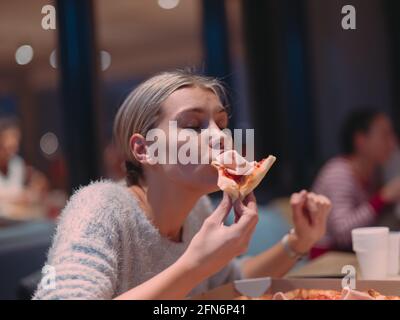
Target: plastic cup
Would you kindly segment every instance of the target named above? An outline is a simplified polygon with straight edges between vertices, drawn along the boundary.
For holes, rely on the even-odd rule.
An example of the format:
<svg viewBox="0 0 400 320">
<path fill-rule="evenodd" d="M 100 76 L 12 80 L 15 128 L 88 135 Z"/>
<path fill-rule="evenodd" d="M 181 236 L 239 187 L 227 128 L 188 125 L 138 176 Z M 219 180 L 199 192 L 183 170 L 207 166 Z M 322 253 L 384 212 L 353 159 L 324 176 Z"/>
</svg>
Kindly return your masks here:
<svg viewBox="0 0 400 320">
<path fill-rule="evenodd" d="M 386 278 L 388 271 L 388 255 L 389 233 L 389 229 L 385 227 L 369 227 L 367 228 L 357 228 L 352 230 L 352 234 L 353 250 L 355 251 L 363 279 L 368 280 L 380 280 Z"/>
<path fill-rule="evenodd" d="M 389 238 L 388 259 L 388 274 L 391 275 L 398 275 L 399 271 L 400 251 L 400 232 L 390 232 L 389 234 Z"/>
</svg>

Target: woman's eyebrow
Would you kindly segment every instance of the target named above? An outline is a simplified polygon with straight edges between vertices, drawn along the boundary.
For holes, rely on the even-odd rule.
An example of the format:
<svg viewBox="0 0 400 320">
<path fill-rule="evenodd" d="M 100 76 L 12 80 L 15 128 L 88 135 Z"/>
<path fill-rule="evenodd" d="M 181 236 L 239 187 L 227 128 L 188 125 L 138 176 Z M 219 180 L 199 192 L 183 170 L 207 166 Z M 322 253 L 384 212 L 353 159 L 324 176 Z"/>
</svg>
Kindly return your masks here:
<svg viewBox="0 0 400 320">
<path fill-rule="evenodd" d="M 204 113 L 204 109 L 199 107 L 192 107 L 194 108 L 189 108 L 181 111 L 176 115 L 177 117 L 183 114 L 188 113 L 192 113 L 190 112 L 197 113 Z"/>
<path fill-rule="evenodd" d="M 227 113 L 227 109 L 225 107 L 221 106 L 219 106 L 218 108 L 217 106 L 215 113 Z"/>
<path fill-rule="evenodd" d="M 200 107 L 192 107 L 194 108 L 189 108 L 181 111 L 175 116 L 178 117 L 186 113 L 192 113 L 190 112 L 202 114 L 206 113 L 205 109 Z M 214 112 L 215 113 L 219 114 L 220 113 L 227 112 L 227 110 L 222 106 L 218 106 Z"/>
</svg>

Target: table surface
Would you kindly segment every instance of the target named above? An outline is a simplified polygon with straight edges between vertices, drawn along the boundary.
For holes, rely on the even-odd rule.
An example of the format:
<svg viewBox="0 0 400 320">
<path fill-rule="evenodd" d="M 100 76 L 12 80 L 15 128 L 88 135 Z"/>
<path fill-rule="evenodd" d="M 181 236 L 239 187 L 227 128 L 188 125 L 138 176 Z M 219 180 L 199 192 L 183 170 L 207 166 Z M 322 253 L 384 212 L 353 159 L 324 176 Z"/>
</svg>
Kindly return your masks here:
<svg viewBox="0 0 400 320">
<path fill-rule="evenodd" d="M 309 262 L 303 266 L 296 268 L 288 273 L 286 277 L 343 277 L 342 270 L 343 266 L 347 265 L 351 265 L 355 267 L 358 274 L 359 269 L 357 260 L 355 254 L 343 252 L 329 252 Z"/>
<path fill-rule="evenodd" d="M 306 278 L 310 277 L 317 278 L 343 278 L 346 272 L 342 273 L 342 268 L 347 265 L 355 266 L 356 272 L 356 277 L 360 280 L 360 271 L 356 256 L 356 255 L 352 253 L 340 252 L 328 252 L 304 265 L 289 272 L 286 277 L 290 278 L 297 277 L 302 277 Z M 398 276 L 393 276 L 386 278 L 389 280 L 400 280 L 400 275 Z"/>
<path fill-rule="evenodd" d="M 46 209 L 43 205 L 39 204 L 24 205 L 7 203 L 0 203 L 0 224 L 7 224 L 7 222 L 17 222 L 34 220 L 38 219 L 42 219 L 46 217 Z"/>
</svg>

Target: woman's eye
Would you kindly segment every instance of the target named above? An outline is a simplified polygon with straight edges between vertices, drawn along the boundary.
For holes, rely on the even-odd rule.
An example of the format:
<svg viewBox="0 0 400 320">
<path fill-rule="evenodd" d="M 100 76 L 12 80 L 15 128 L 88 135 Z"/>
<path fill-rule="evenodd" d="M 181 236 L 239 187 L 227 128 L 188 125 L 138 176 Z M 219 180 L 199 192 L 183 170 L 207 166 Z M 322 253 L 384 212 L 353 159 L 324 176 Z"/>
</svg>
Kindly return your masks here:
<svg viewBox="0 0 400 320">
<path fill-rule="evenodd" d="M 198 122 L 190 122 L 186 123 L 183 127 L 184 129 L 188 129 L 197 130 L 195 131 L 201 130 L 201 124 Z"/>
<path fill-rule="evenodd" d="M 190 125 L 192 126 L 187 126 L 183 129 L 189 129 L 197 131 L 199 131 L 202 129 L 200 128 L 202 127 L 198 126 Z"/>
</svg>

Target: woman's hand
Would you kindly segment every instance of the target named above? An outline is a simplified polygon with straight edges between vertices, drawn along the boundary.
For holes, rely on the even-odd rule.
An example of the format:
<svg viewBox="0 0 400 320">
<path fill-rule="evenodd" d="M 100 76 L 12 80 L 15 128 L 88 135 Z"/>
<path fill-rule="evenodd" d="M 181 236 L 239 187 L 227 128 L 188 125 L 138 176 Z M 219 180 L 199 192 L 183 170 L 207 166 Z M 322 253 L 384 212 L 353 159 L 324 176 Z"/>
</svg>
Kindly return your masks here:
<svg viewBox="0 0 400 320">
<path fill-rule="evenodd" d="M 29 192 L 31 197 L 31 202 L 36 202 L 40 201 L 43 196 L 47 194 L 49 189 L 49 183 L 45 175 L 37 170 L 30 166 L 27 166 L 27 189 Z"/>
<path fill-rule="evenodd" d="M 291 197 L 290 201 L 293 213 L 294 233 L 289 236 L 289 246 L 296 252 L 301 254 L 309 251 L 316 242 L 322 238 L 326 231 L 327 218 L 331 208 L 331 203 L 329 199 L 324 196 L 303 190 L 299 193 L 294 193 Z"/>
<path fill-rule="evenodd" d="M 190 268 L 200 274 L 205 278 L 217 272 L 230 262 L 235 257 L 247 251 L 248 245 L 255 228 L 258 221 L 258 216 L 256 200 L 252 193 L 246 197 L 243 201 L 237 200 L 232 206 L 232 201 L 225 192 L 222 201 L 213 213 L 205 220 L 203 225 L 199 231 L 192 240 L 187 250 L 181 258 L 185 263 L 190 265 Z M 239 218 L 232 226 L 224 226 L 224 220 L 234 206 L 235 216 Z"/>
<path fill-rule="evenodd" d="M 250 195 L 242 202 L 238 201 L 233 205 L 227 194 L 224 194 L 222 201 L 213 213 L 204 221 L 203 225 L 199 231 L 193 238 L 186 251 L 176 262 L 166 269 L 149 280 L 117 297 L 117 299 L 181 299 L 187 296 L 190 291 L 205 279 L 220 270 L 236 256 L 246 251 L 248 243 L 258 220 L 256 201 L 254 195 Z M 230 226 L 224 226 L 223 222 L 233 206 L 235 209 L 235 214 L 239 216 L 239 220 L 234 224 Z"/>
</svg>

